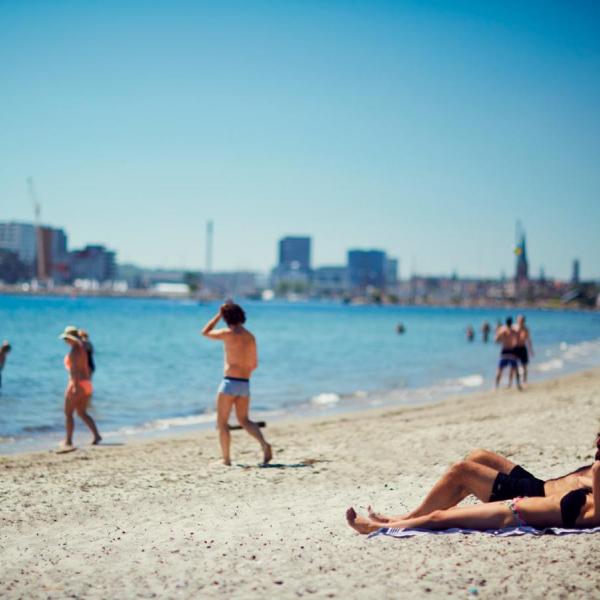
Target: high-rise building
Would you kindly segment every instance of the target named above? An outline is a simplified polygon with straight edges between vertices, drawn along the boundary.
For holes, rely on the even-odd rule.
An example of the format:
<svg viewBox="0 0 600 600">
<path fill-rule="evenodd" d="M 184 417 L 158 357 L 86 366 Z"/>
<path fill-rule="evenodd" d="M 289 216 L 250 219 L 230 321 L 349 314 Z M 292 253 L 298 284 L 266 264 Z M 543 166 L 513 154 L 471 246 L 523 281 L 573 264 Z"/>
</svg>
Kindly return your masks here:
<svg viewBox="0 0 600 600">
<path fill-rule="evenodd" d="M 69 256 L 70 260 L 70 276 L 72 280 L 79 279 L 93 280 L 98 282 L 113 281 L 116 279 L 116 256 L 115 252 L 107 250 L 104 246 L 98 245 L 89 245 L 82 249 L 70 252 Z"/>
<path fill-rule="evenodd" d="M 282 238 L 279 242 L 279 246 L 278 269 L 283 272 L 294 271 L 299 271 L 309 275 L 311 268 L 311 238 L 300 236 L 289 236 Z"/>
<path fill-rule="evenodd" d="M 579 284 L 580 280 L 580 263 L 579 259 L 574 259 L 573 262 L 572 267 L 572 271 L 571 282 L 574 284 Z"/>
<path fill-rule="evenodd" d="M 34 267 L 36 260 L 36 235 L 34 225 L 25 223 L 9 222 L 0 222 L 0 248 L 14 252 L 23 263 L 29 266 Z"/>
<path fill-rule="evenodd" d="M 48 227 L 45 226 L 40 228 L 40 239 L 43 246 L 43 252 L 38 255 L 38 261 L 42 258 L 44 265 L 38 265 L 37 272 L 42 279 L 51 279 L 59 283 L 65 283 L 69 278 L 69 257 L 67 247 L 67 237 L 63 229 Z"/>
<path fill-rule="evenodd" d="M 348 277 L 351 290 L 358 292 L 364 292 L 369 288 L 375 288 L 379 290 L 385 289 L 387 276 L 387 261 L 386 252 L 379 250 L 367 250 L 353 249 L 348 252 Z"/>
<path fill-rule="evenodd" d="M 386 262 L 386 282 L 387 286 L 395 286 L 398 282 L 398 273 L 399 261 L 395 258 L 387 257 Z"/>
</svg>

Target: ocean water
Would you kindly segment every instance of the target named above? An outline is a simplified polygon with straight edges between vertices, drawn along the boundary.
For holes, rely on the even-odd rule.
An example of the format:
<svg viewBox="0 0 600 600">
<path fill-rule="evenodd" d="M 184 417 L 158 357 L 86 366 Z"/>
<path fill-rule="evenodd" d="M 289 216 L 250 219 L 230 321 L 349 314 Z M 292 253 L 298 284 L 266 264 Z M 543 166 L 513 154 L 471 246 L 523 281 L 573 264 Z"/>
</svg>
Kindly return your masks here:
<svg viewBox="0 0 600 600">
<path fill-rule="evenodd" d="M 87 329 L 95 346 L 97 370 L 94 379 L 93 414 L 105 439 L 125 441 L 131 436 L 160 431 L 176 431 L 191 427 L 214 426 L 214 396 L 222 375 L 222 345 L 199 335 L 204 323 L 217 311 L 217 305 L 200 305 L 192 301 L 92 298 L 20 297 L 0 296 L 0 339 L 9 339 L 13 347 L 6 364 L 0 396 L 0 453 L 52 446 L 63 433 L 63 395 L 67 377 L 62 361 L 68 346 L 57 337 L 67 324 Z M 483 344 L 478 330 L 485 319 L 493 326 L 510 312 L 500 309 L 352 306 L 322 303 L 247 303 L 248 327 L 257 335 L 260 365 L 252 380 L 252 412 L 267 419 L 297 414 L 330 412 L 392 403 L 406 404 L 430 401 L 452 393 L 491 388 L 499 351 L 493 343 Z M 531 366 L 531 380 L 600 365 L 600 314 L 589 312 L 525 310 L 536 350 Z M 76 424 L 76 441 L 87 442 L 90 434 L 79 420 Z M 477 330 L 476 342 L 467 343 L 464 330 L 470 323 Z M 398 336 L 394 329 L 399 320 L 405 324 L 406 333 Z"/>
</svg>

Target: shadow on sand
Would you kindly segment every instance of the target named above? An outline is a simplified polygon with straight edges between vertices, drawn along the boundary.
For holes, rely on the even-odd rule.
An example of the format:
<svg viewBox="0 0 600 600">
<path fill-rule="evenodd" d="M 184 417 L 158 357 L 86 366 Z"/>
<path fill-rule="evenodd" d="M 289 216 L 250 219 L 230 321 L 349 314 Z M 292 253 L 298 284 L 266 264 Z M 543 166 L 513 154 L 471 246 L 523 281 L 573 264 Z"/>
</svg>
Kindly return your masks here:
<svg viewBox="0 0 600 600">
<path fill-rule="evenodd" d="M 269 463 L 265 464 L 263 463 L 252 465 L 242 464 L 238 463 L 237 466 L 246 469 L 258 468 L 263 469 L 289 469 L 300 468 L 313 467 L 316 463 L 325 462 L 331 462 L 326 460 L 309 459 L 296 463 Z"/>
</svg>

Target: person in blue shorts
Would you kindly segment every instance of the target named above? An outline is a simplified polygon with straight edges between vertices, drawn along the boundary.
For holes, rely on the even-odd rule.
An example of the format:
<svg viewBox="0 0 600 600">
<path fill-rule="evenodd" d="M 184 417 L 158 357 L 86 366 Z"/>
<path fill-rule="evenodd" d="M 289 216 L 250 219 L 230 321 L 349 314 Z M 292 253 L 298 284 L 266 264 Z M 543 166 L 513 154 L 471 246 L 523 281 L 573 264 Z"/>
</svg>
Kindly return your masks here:
<svg viewBox="0 0 600 600">
<path fill-rule="evenodd" d="M 248 418 L 250 398 L 250 377 L 258 364 L 256 339 L 244 326 L 246 319 L 244 311 L 239 305 L 232 303 L 225 303 L 220 308 L 218 313 L 203 327 L 202 334 L 212 340 L 222 341 L 224 345 L 224 377 L 218 389 L 217 404 L 217 425 L 224 464 L 231 465 L 230 450 L 230 433 L 228 421 L 231 411 L 235 406 L 236 415 L 240 426 L 260 443 L 263 453 L 263 465 L 272 460 L 272 449 L 270 444 L 266 442 L 258 425 Z M 214 329 L 221 318 L 226 322 L 226 328 Z"/>
<path fill-rule="evenodd" d="M 509 380 L 508 387 L 512 386 L 513 377 L 516 377 L 516 384 L 518 389 L 521 390 L 520 378 L 518 368 L 518 357 L 515 350 L 518 343 L 518 332 L 512 328 L 513 322 L 512 317 L 507 317 L 505 325 L 498 328 L 496 332 L 495 342 L 501 344 L 502 348 L 497 370 L 495 382 L 495 387 L 498 388 L 504 369 L 509 367 Z"/>
</svg>

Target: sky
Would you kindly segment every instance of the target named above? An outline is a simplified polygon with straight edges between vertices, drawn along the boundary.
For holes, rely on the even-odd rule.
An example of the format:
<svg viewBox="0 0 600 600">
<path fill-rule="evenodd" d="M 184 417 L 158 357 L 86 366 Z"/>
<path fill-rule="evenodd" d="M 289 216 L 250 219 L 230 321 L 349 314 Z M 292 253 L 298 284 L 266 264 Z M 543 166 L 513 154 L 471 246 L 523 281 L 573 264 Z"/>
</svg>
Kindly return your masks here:
<svg viewBox="0 0 600 600">
<path fill-rule="evenodd" d="M 100 242 L 117 251 L 119 262 L 192 269 L 205 267 L 205 221 L 214 220 L 214 269 L 270 269 L 276 261 L 277 240 L 284 235 L 311 235 L 314 266 L 344 263 L 348 247 L 381 248 L 400 259 L 401 277 L 412 273 L 493 276 L 514 271 L 515 220 L 520 219 L 526 231 L 531 269 L 536 276 L 542 266 L 548 276 L 569 277 L 573 258 L 580 258 L 582 277 L 600 279 L 600 110 L 600 2 L 425 1 L 251 1 L 55 1 L 0 0 L 0 220 L 33 220 L 25 179 L 34 177 L 45 223 L 66 228 L 71 248 Z"/>
</svg>

